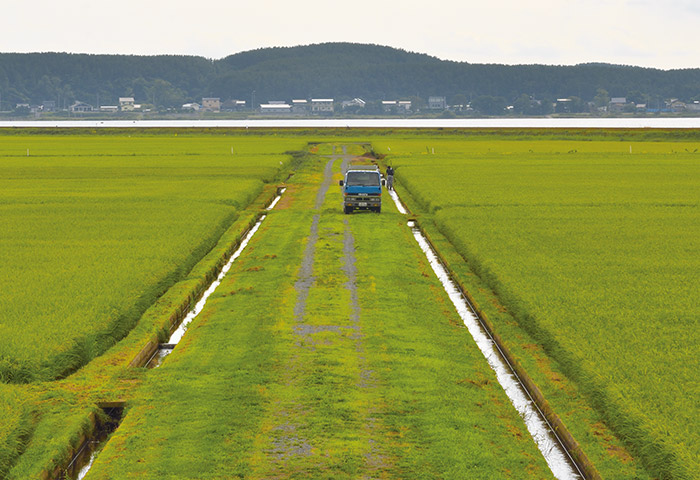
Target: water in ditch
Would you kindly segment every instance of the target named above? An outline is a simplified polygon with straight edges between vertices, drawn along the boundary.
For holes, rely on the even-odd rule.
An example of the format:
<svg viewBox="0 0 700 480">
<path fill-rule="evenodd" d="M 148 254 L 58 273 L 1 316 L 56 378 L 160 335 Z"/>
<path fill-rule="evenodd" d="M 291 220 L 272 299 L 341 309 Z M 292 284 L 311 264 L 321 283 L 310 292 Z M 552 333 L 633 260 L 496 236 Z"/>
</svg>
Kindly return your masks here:
<svg viewBox="0 0 700 480">
<path fill-rule="evenodd" d="M 445 268 L 438 259 L 432 247 L 414 222 L 407 222 L 412 229 L 414 237 L 425 254 L 433 270 L 439 279 L 462 320 L 489 364 L 494 371 L 499 382 L 515 408 L 523 419 L 529 432 L 543 455 L 549 467 L 556 478 L 562 480 L 580 479 L 584 477 L 578 471 L 565 449 L 558 440 L 545 420 L 499 351 L 496 345 L 469 306 L 462 292 L 451 279 Z"/>
<path fill-rule="evenodd" d="M 241 254 L 259 228 L 266 215 L 262 215 L 253 227 L 246 235 L 235 252 L 231 256 L 217 277 L 210 285 L 196 305 L 185 317 L 178 328 L 171 336 L 167 344 L 160 344 L 146 366 L 150 368 L 157 368 L 165 357 L 171 352 L 184 335 L 190 322 L 202 311 L 209 297 L 219 285 L 231 267 L 233 263 Z M 108 422 L 111 426 L 104 434 L 101 430 L 97 436 L 85 442 L 71 461 L 69 465 L 56 480 L 81 480 L 87 475 L 102 444 L 107 437 L 118 426 L 118 418 L 116 422 Z M 279 201 L 285 190 L 284 187 L 265 210 L 271 211 Z M 107 412 L 111 419 L 113 415 Z M 121 417 L 121 409 L 118 416 Z"/>
<path fill-rule="evenodd" d="M 120 423 L 123 412 L 123 406 L 117 407 L 103 408 L 106 420 L 99 421 L 91 438 L 85 440 L 71 460 L 69 464 L 66 468 L 61 470 L 55 480 L 82 480 L 87 474 L 91 468 L 95 458 L 101 449 L 110 434 L 114 432 Z"/>
<path fill-rule="evenodd" d="M 188 313 L 179 326 L 169 339 L 168 344 L 172 346 L 170 350 L 179 342 L 193 319 L 200 313 L 209 297 L 219 285 L 231 267 L 233 263 L 241 254 L 262 223 L 266 216 L 262 215 L 258 221 L 241 242 L 237 250 L 231 256 L 217 277 L 212 283 L 192 310 Z M 271 210 L 276 206 L 280 199 L 286 188 L 283 188 L 278 191 L 278 195 L 273 200 L 266 208 L 267 212 Z M 163 359 L 170 352 L 166 352 L 161 355 Z M 162 349 L 167 351 L 167 348 Z"/>
</svg>

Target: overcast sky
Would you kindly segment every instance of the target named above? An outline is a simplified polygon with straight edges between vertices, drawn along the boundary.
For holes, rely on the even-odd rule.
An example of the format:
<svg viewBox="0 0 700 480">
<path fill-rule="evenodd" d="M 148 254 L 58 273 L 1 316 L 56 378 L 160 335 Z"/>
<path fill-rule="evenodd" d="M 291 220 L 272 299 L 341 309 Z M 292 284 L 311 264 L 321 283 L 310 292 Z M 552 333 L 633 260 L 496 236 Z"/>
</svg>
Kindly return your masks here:
<svg viewBox="0 0 700 480">
<path fill-rule="evenodd" d="M 537 64 L 574 64 L 588 62 L 602 62 L 669 69 L 700 67 L 700 0 L 431 0 L 360 0 L 344 1 L 322 0 L 198 0 L 18 0 L 3 3 L 0 33 L 0 52 L 54 52 L 129 54 L 174 54 L 197 55 L 217 59 L 239 52 L 263 47 L 301 45 L 336 41 L 379 44 L 432 55 L 444 59 L 474 63 Z"/>
</svg>

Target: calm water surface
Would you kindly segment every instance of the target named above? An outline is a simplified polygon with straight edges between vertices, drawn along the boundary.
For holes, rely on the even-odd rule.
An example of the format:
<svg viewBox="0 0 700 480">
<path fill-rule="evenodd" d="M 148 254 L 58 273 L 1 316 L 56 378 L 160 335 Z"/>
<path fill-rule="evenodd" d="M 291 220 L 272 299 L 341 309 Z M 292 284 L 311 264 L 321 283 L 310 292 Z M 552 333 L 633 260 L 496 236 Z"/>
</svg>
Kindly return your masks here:
<svg viewBox="0 0 700 480">
<path fill-rule="evenodd" d="M 94 128 L 166 128 L 170 127 L 185 128 L 189 127 L 210 128 L 383 128 L 655 128 L 664 129 L 681 128 L 685 129 L 700 128 L 700 117 L 690 118 L 591 118 L 572 119 L 552 118 L 530 118 L 472 119 L 266 119 L 244 120 L 77 120 L 55 121 L 0 121 L 0 127 L 73 128 L 77 127 Z"/>
</svg>

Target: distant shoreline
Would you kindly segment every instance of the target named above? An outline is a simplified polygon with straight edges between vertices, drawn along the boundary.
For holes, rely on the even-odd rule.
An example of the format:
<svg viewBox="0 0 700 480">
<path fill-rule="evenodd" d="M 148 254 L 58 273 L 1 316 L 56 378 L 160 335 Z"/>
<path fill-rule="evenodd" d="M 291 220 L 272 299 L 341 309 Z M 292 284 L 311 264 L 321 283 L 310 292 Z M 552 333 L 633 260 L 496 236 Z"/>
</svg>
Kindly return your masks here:
<svg viewBox="0 0 700 480">
<path fill-rule="evenodd" d="M 164 128 L 342 128 L 520 128 L 565 128 L 638 129 L 700 129 L 700 117 L 680 118 L 527 118 L 495 119 L 491 118 L 479 119 L 282 119 L 252 120 L 108 120 L 0 121 L 0 128 Z"/>
</svg>

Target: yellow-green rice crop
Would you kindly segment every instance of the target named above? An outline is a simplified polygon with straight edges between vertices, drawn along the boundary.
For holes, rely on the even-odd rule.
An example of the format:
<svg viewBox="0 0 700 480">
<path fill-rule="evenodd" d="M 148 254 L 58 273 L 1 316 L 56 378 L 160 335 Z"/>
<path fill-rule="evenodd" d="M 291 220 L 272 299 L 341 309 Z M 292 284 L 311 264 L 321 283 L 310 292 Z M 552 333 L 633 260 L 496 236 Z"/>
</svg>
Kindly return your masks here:
<svg viewBox="0 0 700 480">
<path fill-rule="evenodd" d="M 523 324 L 588 392 L 608 422 L 656 474 L 664 478 L 689 478 L 700 469 L 698 359 L 700 304 L 700 147 L 699 143 L 529 140 L 525 141 L 471 140 L 467 137 L 434 137 L 382 139 L 374 144 L 376 150 L 390 155 L 386 160 L 395 166 L 398 183 L 410 191 L 426 213 L 432 213 L 441 229 L 472 266 Z"/>
<path fill-rule="evenodd" d="M 301 147 L 299 140 L 236 136 L 131 136 L 126 133 L 114 136 L 0 136 L 0 259 L 0 380 L 10 383 L 57 378 L 86 363 L 126 334 L 144 310 L 171 285 L 185 274 L 213 245 L 242 209 L 260 192 L 264 182 L 271 181 L 290 157 L 283 152 Z"/>
</svg>

